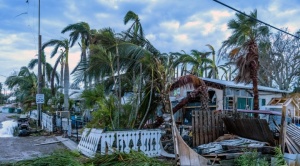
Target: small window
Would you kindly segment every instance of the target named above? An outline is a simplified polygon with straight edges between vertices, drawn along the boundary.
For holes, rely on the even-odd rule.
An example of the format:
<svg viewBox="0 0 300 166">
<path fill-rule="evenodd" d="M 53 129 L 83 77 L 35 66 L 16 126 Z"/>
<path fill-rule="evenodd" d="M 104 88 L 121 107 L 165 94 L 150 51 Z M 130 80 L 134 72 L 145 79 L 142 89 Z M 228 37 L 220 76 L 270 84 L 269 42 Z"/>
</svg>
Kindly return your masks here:
<svg viewBox="0 0 300 166">
<path fill-rule="evenodd" d="M 261 99 L 262 103 L 262 106 L 265 106 L 266 104 L 266 99 Z"/>
</svg>

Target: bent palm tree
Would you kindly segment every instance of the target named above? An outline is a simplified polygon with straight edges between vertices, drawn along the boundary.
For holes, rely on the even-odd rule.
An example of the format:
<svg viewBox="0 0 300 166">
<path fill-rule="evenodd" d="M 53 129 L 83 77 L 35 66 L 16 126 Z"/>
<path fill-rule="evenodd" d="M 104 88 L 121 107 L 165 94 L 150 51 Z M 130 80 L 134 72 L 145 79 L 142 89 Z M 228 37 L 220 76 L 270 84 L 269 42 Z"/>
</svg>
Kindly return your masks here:
<svg viewBox="0 0 300 166">
<path fill-rule="evenodd" d="M 16 100 L 20 102 L 23 106 L 25 110 L 33 109 L 32 108 L 32 103 L 35 103 L 35 96 L 37 92 L 37 76 L 26 67 L 24 66 L 23 68 L 22 66 L 19 72 L 8 77 L 5 82 L 9 89 L 14 89 L 14 95 L 16 96 Z"/>
<path fill-rule="evenodd" d="M 263 26 L 257 21 L 246 16 L 242 14 L 236 13 L 237 19 L 230 20 L 228 24 L 229 29 L 233 30 L 232 35 L 228 39 L 223 42 L 221 50 L 223 50 L 225 54 L 227 49 L 231 50 L 229 54 L 231 59 L 236 62 L 236 66 L 238 70 L 237 76 L 234 79 L 236 83 L 243 82 L 247 84 L 252 82 L 253 86 L 254 105 L 253 108 L 255 110 L 259 110 L 258 89 L 258 79 L 257 74 L 258 76 L 259 63 L 258 58 L 259 60 L 257 41 L 258 43 L 260 38 L 269 34 L 269 30 L 267 26 Z M 256 10 L 249 15 L 253 18 L 257 18 L 257 12 Z"/>
<path fill-rule="evenodd" d="M 209 110 L 208 103 L 209 97 L 208 93 L 208 89 L 204 81 L 197 77 L 193 75 L 188 75 L 180 77 L 176 82 L 175 81 L 172 85 L 170 89 L 170 91 L 172 91 L 177 88 L 185 86 L 193 86 L 194 88 L 194 90 L 183 99 L 172 109 L 173 111 L 173 113 L 175 113 L 184 106 L 190 101 L 199 95 L 200 95 L 200 100 L 201 104 L 200 109 L 205 111 Z"/>
<path fill-rule="evenodd" d="M 132 43 L 139 45 L 141 45 L 144 39 L 144 34 L 142 26 L 140 22 L 139 16 L 135 13 L 132 11 L 128 11 L 125 16 L 124 19 L 124 24 L 126 25 L 129 21 L 133 21 L 133 23 L 127 31 L 126 34 L 125 39 L 125 41 L 128 36 L 130 38 Z"/>
<path fill-rule="evenodd" d="M 43 69 L 42 73 L 43 77 L 43 85 L 46 85 L 46 78 L 49 83 L 51 79 L 51 73 L 53 72 L 53 68 L 50 63 L 46 62 L 46 57 L 44 51 L 42 51 L 41 62 L 42 60 Z M 33 59 L 29 62 L 28 67 L 29 69 L 33 69 L 34 67 L 38 65 L 38 59 L 36 58 L 34 59 Z M 55 71 L 54 73 L 54 77 L 58 80 L 58 75 Z"/>
<path fill-rule="evenodd" d="M 87 63 L 87 50 L 90 44 L 91 36 L 91 32 L 89 24 L 85 22 L 78 22 L 80 23 L 71 24 L 64 28 L 61 32 L 61 33 L 65 33 L 69 31 L 71 32 L 70 35 L 70 47 L 73 47 L 76 41 L 77 41 L 80 35 L 81 40 L 80 44 L 81 50 L 81 60 L 77 66 L 75 67 L 74 71 L 78 68 L 79 64 L 83 64 L 84 69 L 88 68 L 87 67 L 86 61 Z M 87 86 L 87 77 L 85 73 L 84 75 L 84 87 L 86 90 Z"/>
<path fill-rule="evenodd" d="M 67 39 L 60 40 L 54 39 L 51 40 L 43 44 L 42 49 L 49 46 L 54 46 L 54 48 L 52 52 L 51 53 L 51 58 L 56 54 L 59 48 L 63 49 L 58 59 L 61 60 L 63 57 L 64 59 L 64 97 L 64 110 L 67 111 L 69 110 L 69 88 L 70 84 L 69 73 L 69 65 L 68 61 L 69 57 L 69 40 Z"/>
</svg>

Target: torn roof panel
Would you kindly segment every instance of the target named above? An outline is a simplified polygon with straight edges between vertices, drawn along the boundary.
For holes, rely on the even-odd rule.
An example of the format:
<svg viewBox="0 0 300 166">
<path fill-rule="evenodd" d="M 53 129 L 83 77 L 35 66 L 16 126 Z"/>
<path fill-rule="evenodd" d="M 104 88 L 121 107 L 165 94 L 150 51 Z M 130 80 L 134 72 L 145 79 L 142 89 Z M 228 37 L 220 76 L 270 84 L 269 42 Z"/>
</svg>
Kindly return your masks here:
<svg viewBox="0 0 300 166">
<path fill-rule="evenodd" d="M 253 87 L 253 85 L 252 84 L 236 83 L 232 81 L 221 80 L 217 79 L 205 78 L 201 78 L 202 80 L 206 82 L 210 82 L 223 85 L 226 87 L 236 88 L 247 89 L 252 89 Z M 263 91 L 273 92 L 286 93 L 292 93 L 289 91 L 281 90 L 274 88 L 264 86 L 260 86 L 259 84 L 258 89 L 258 90 Z"/>
</svg>

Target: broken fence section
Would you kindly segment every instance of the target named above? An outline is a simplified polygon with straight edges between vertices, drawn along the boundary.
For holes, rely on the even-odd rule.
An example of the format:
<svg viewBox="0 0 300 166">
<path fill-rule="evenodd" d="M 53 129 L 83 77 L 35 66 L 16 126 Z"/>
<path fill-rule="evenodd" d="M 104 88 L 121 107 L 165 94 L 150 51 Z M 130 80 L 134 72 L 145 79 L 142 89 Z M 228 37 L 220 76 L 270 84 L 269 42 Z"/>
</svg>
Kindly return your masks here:
<svg viewBox="0 0 300 166">
<path fill-rule="evenodd" d="M 222 119 L 223 114 L 220 112 L 208 111 L 204 111 L 194 110 L 193 113 L 192 123 L 193 143 L 193 147 L 215 141 L 218 137 L 223 135 L 225 130 Z"/>
<path fill-rule="evenodd" d="M 160 141 L 162 131 L 158 129 L 154 130 L 143 130 L 121 131 L 114 131 L 102 132 L 102 129 L 90 129 L 86 128 L 83 133 L 80 141 L 78 145 L 78 150 L 85 155 L 89 157 L 94 157 L 97 152 L 101 154 L 101 155 L 110 154 L 117 150 L 121 152 L 129 153 L 131 150 L 140 151 L 149 157 L 153 157 L 160 156 L 161 152 Z"/>
<path fill-rule="evenodd" d="M 247 119 L 249 118 L 242 119 L 228 118 L 224 117 L 223 120 L 229 133 L 237 135 L 242 137 L 270 143 L 270 145 L 275 145 L 275 142 L 273 134 L 269 127 L 269 126 L 266 120 L 264 119 Z"/>
</svg>

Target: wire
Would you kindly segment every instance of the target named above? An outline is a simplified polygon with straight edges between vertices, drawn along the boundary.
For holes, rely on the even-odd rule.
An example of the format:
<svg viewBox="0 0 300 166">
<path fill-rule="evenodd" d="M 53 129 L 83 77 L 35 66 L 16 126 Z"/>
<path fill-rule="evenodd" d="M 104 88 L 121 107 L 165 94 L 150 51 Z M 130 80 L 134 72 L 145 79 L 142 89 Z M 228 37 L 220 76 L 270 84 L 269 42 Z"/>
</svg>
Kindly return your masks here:
<svg viewBox="0 0 300 166">
<path fill-rule="evenodd" d="M 299 37 L 294 35 L 290 33 L 280 29 L 276 27 L 262 21 L 248 15 L 243 12 L 240 11 L 232 7 L 221 2 L 217 0 L 212 0 L 220 4 L 233 10 L 250 18 L 261 23 L 266 25 L 279 31 L 294 37 L 298 39 L 300 39 Z"/>
</svg>

